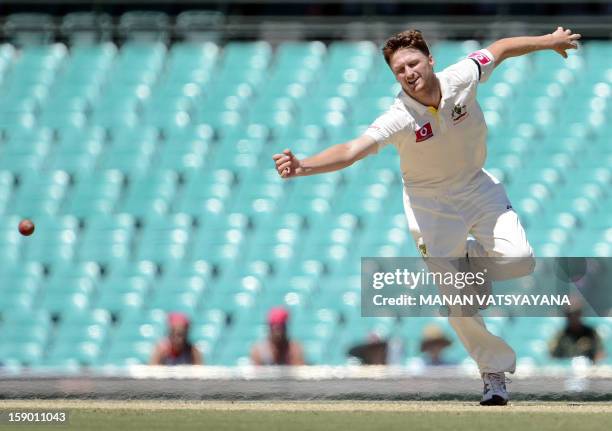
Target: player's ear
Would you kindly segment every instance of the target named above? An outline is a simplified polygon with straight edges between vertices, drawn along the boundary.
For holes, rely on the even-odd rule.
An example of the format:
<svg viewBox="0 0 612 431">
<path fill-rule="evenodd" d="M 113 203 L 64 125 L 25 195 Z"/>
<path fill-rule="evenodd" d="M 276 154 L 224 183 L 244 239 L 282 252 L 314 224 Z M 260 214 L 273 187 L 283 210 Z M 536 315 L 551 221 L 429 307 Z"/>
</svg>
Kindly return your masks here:
<svg viewBox="0 0 612 431">
<path fill-rule="evenodd" d="M 435 61 L 432 55 L 431 54 L 427 57 L 429 58 L 429 62 L 428 60 L 430 66 L 433 67 L 435 65 Z"/>
</svg>

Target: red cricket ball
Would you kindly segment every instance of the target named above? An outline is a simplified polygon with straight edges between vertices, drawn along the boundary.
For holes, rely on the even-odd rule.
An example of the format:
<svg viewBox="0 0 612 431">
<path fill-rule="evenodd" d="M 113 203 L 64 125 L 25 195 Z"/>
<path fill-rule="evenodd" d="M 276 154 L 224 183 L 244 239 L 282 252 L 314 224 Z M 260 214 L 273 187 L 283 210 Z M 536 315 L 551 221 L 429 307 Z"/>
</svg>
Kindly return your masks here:
<svg viewBox="0 0 612 431">
<path fill-rule="evenodd" d="M 19 231 L 22 235 L 26 236 L 30 236 L 34 231 L 35 230 L 35 226 L 33 222 L 32 221 L 28 219 L 23 219 L 19 224 Z"/>
</svg>

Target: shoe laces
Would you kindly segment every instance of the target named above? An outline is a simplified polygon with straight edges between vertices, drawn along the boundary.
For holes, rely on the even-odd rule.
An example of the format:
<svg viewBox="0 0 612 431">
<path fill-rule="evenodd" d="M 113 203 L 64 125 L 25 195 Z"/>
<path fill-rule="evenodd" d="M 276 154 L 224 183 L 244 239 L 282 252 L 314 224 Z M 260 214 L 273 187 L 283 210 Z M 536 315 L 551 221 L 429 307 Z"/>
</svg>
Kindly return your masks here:
<svg viewBox="0 0 612 431">
<path fill-rule="evenodd" d="M 510 380 L 505 378 L 504 373 L 488 373 L 487 375 L 489 383 L 491 387 L 495 391 L 501 390 L 506 392 L 506 382 L 510 383 Z"/>
</svg>

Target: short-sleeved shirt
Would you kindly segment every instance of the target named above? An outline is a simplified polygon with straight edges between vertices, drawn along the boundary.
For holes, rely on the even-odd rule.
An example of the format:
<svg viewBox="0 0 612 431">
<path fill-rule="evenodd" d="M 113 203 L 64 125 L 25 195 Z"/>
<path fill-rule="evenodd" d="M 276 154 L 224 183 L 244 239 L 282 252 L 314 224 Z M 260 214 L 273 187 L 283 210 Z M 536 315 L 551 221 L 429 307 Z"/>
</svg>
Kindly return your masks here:
<svg viewBox="0 0 612 431">
<path fill-rule="evenodd" d="M 253 346 L 253 352 L 257 352 L 261 365 L 296 365 L 295 358 L 302 355 L 299 352 L 300 347 L 294 341 L 289 341 L 286 350 L 280 354 L 278 358 L 275 358 L 274 350 L 275 350 L 272 344 L 269 340 L 265 340 Z"/>
<path fill-rule="evenodd" d="M 408 192 L 431 191 L 460 187 L 468 183 L 482 170 L 486 156 L 486 141 L 487 129 L 482 112 L 476 99 L 477 83 L 486 81 L 494 68 L 494 57 L 488 50 L 482 49 L 471 54 L 466 58 L 436 74 L 441 86 L 441 102 L 438 109 L 425 106 L 410 97 L 402 89 L 388 111 L 375 120 L 365 133 L 377 141 L 379 149 L 388 144 L 394 145 L 399 152 L 401 169 L 405 187 Z"/>
</svg>

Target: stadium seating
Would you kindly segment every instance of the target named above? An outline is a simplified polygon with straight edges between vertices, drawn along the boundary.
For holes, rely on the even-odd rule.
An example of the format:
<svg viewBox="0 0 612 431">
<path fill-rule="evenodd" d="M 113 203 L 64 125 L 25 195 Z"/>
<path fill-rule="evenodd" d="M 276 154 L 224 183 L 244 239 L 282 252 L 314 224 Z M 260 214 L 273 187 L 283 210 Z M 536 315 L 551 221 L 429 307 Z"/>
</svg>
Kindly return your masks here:
<svg viewBox="0 0 612 431">
<path fill-rule="evenodd" d="M 401 364 L 419 355 L 418 341 L 424 325 L 435 321 L 454 337 L 446 321 L 433 318 L 406 319 L 360 318 L 360 256 L 418 256 L 403 215 L 398 157 L 390 148 L 342 172 L 285 182 L 277 177 L 269 157 L 287 147 L 302 156 L 357 135 L 390 105 L 399 88 L 373 42 L 286 42 L 274 47 L 266 41 L 218 43 L 214 32 L 198 31 L 222 20 L 220 16 L 185 14 L 179 22 L 184 41 L 168 44 L 163 13 L 125 14 L 119 26 L 131 38 L 122 45 L 87 38 L 87 16 L 66 17 L 62 29 L 81 28 L 69 46 L 40 40 L 23 45 L 0 44 L 0 363 L 32 366 L 84 367 L 146 363 L 156 340 L 165 334 L 165 312 L 181 310 L 192 317 L 191 339 L 203 352 L 207 364 L 232 365 L 248 363 L 249 346 L 265 335 L 264 316 L 269 307 L 282 304 L 292 311 L 290 332 L 304 344 L 308 364 L 347 364 L 346 348 L 374 334 L 402 341 Z M 610 229 L 612 164 L 610 113 L 612 86 L 610 43 L 588 42 L 566 61 L 549 52 L 505 61 L 486 84 L 480 86 L 478 96 L 489 124 L 488 168 L 504 181 L 538 256 L 608 256 L 612 250 Z M 491 330 L 507 338 L 520 355 L 542 365 L 550 363 L 545 343 L 559 326 L 560 318 L 490 318 Z M 478 43 L 441 42 L 432 47 L 439 67 L 447 66 L 478 47 Z M 23 239 L 15 230 L 20 217 L 31 217 L 37 226 L 34 236 Z M 602 337 L 612 345 L 612 322 L 602 319 L 595 322 Z M 467 357 L 456 337 L 448 359 L 459 363 Z M 27 17 L 14 17 L 13 27 Z"/>
</svg>

